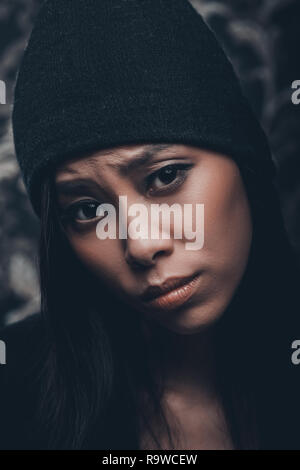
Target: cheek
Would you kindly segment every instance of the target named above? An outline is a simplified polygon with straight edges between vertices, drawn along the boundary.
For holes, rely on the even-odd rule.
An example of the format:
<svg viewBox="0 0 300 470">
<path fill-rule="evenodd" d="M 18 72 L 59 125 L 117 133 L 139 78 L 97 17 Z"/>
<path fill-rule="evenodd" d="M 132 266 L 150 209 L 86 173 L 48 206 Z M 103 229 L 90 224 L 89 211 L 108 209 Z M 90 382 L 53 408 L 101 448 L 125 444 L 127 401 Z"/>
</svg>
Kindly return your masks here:
<svg viewBox="0 0 300 470">
<path fill-rule="evenodd" d="M 120 274 L 120 263 L 121 255 L 120 248 L 118 244 L 118 240 L 109 239 L 105 240 L 100 240 L 93 236 L 88 235 L 84 236 L 77 235 L 69 237 L 72 248 L 85 267 L 99 278 L 114 285 Z"/>
<path fill-rule="evenodd" d="M 204 195 L 205 213 L 205 235 L 204 248 L 208 261 L 221 276 L 229 282 L 237 282 L 243 273 L 247 263 L 252 237 L 252 226 L 251 215 L 246 193 L 240 176 L 237 170 L 228 168 L 228 172 L 225 167 L 223 174 L 221 171 L 217 179 L 215 172 L 214 182 L 208 188 Z"/>
</svg>

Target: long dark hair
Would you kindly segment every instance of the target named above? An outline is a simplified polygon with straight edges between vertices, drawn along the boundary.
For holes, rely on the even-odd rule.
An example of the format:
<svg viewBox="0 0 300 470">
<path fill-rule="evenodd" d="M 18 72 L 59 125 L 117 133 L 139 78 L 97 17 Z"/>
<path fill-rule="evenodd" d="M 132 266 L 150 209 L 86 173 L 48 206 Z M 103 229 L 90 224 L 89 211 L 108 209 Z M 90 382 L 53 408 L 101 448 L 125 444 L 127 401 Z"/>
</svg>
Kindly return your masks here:
<svg viewBox="0 0 300 470">
<path fill-rule="evenodd" d="M 152 415 L 158 416 L 168 433 L 170 444 L 176 446 L 162 409 L 160 382 L 154 378 L 145 344 L 140 314 L 122 303 L 85 269 L 70 246 L 61 224 L 57 207 L 53 176 L 48 174 L 43 185 L 41 208 L 40 265 L 41 299 L 41 310 L 47 333 L 47 351 L 42 378 L 42 390 L 39 414 L 41 426 L 49 431 L 48 446 L 54 448 L 137 449 L 139 428 L 141 421 L 147 427 L 159 448 L 159 438 L 153 430 L 150 421 Z M 214 326 L 216 333 L 216 349 L 219 389 L 235 449 L 284 448 L 296 448 L 295 434 L 297 419 L 296 397 L 298 371 L 291 361 L 291 342 L 300 337 L 298 299 L 299 274 L 294 255 L 287 238 L 274 183 L 247 166 L 239 168 L 245 184 L 251 209 L 254 230 L 251 250 L 246 271 L 228 308 Z M 158 328 L 156 335 L 156 354 L 159 361 L 161 336 Z"/>
</svg>

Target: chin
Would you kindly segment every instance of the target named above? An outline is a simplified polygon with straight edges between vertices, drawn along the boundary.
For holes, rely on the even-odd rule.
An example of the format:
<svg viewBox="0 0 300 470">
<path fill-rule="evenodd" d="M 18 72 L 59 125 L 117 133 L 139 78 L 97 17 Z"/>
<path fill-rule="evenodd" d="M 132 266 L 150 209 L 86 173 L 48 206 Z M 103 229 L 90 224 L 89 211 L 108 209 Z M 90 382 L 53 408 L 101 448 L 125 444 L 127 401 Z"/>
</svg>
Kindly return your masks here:
<svg viewBox="0 0 300 470">
<path fill-rule="evenodd" d="M 226 305 L 218 306 L 212 304 L 210 305 L 203 305 L 201 306 L 197 305 L 192 308 L 175 312 L 169 312 L 165 317 L 157 316 L 156 320 L 165 328 L 175 333 L 183 335 L 191 335 L 199 333 L 214 325 L 223 314 L 226 308 Z"/>
</svg>

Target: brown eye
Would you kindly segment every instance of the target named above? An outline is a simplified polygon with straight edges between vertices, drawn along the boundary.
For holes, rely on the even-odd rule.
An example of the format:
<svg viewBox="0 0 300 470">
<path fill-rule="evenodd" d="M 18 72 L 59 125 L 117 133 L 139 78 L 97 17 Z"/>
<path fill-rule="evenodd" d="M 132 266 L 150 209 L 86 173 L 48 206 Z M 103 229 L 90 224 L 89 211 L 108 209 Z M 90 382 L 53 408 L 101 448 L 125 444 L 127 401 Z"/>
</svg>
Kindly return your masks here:
<svg viewBox="0 0 300 470">
<path fill-rule="evenodd" d="M 67 220 L 71 222 L 75 222 L 78 221 L 83 222 L 91 220 L 97 217 L 97 209 L 100 204 L 96 201 L 92 200 L 86 200 L 84 201 L 80 201 L 69 206 L 64 212 L 62 218 Z"/>
<path fill-rule="evenodd" d="M 152 193 L 156 191 L 159 192 L 163 190 L 175 189 L 175 187 L 179 186 L 185 179 L 187 175 L 188 168 L 192 166 L 191 164 L 170 164 L 151 174 L 147 179 L 147 189 Z"/>
<path fill-rule="evenodd" d="M 157 181 L 161 180 L 159 181 L 163 184 L 162 185 L 170 184 L 176 177 L 178 172 L 178 169 L 171 166 L 170 166 L 163 168 L 159 173 L 159 174 L 156 179 Z"/>
<path fill-rule="evenodd" d="M 80 220 L 87 220 L 92 219 L 96 217 L 96 211 L 98 206 L 97 204 L 93 202 L 88 202 L 90 203 L 84 203 L 80 206 L 78 207 L 76 212 L 75 214 L 77 219 Z"/>
</svg>

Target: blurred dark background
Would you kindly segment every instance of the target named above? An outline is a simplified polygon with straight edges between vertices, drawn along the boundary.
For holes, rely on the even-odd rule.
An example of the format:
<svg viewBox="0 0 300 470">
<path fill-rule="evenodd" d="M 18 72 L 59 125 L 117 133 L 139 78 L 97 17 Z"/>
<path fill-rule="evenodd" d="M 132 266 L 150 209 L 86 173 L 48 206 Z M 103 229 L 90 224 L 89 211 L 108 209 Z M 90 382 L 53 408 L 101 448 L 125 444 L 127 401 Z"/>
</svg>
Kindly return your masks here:
<svg viewBox="0 0 300 470">
<path fill-rule="evenodd" d="M 300 0 L 189 0 L 204 17 L 219 39 L 231 60 L 240 79 L 245 93 L 269 138 L 273 156 L 279 171 L 277 181 L 286 227 L 297 257 L 300 261 L 300 167 L 299 163 L 300 139 L 299 117 L 300 105 L 294 105 L 291 100 L 293 91 L 291 85 L 294 80 L 300 80 L 300 57 L 297 49 L 300 44 Z M 23 318 L 39 309 L 37 257 L 38 222 L 32 211 L 26 195 L 14 154 L 11 126 L 11 116 L 14 86 L 17 72 L 33 23 L 43 0 L 0 0 L 0 79 L 6 83 L 7 91 L 6 104 L 0 104 L 0 324 L 13 322 Z"/>
</svg>

